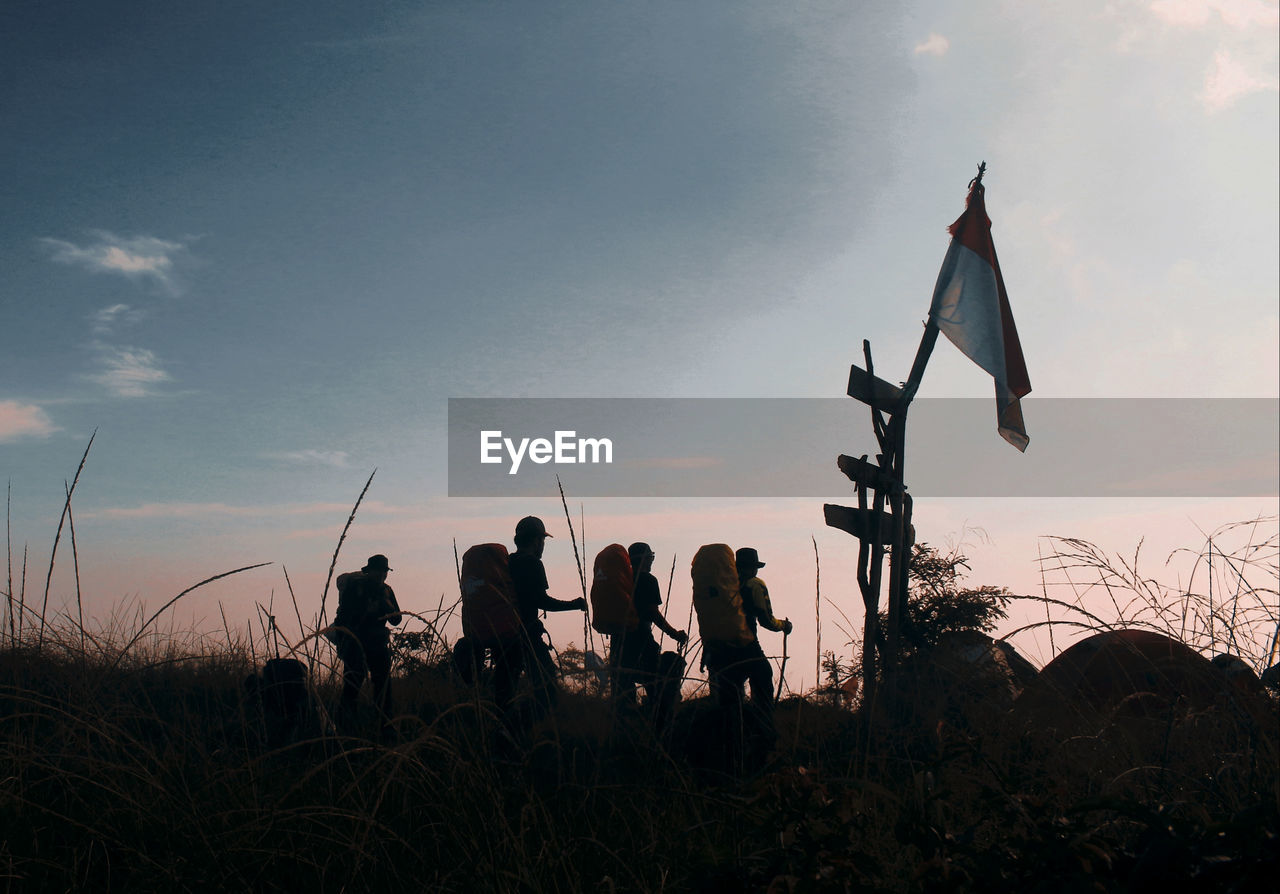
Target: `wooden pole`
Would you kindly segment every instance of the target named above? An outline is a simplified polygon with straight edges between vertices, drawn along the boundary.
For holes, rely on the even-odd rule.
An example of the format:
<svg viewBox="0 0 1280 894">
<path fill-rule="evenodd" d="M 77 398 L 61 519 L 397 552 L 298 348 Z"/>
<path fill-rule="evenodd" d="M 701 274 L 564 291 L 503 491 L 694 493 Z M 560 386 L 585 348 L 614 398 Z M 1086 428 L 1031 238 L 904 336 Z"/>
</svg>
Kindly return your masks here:
<svg viewBox="0 0 1280 894">
<path fill-rule="evenodd" d="M 903 486 L 905 475 L 905 430 L 908 407 L 918 389 L 939 333 L 937 325 L 930 316 L 927 322 L 908 379 L 904 385 L 902 399 L 890 423 L 892 474 L 899 487 L 889 496 L 893 526 L 890 560 L 890 581 L 888 593 L 888 628 L 886 632 L 886 666 L 896 665 L 902 621 L 906 612 L 906 601 L 909 585 L 910 546 L 907 542 L 910 528 Z"/>
<path fill-rule="evenodd" d="M 880 453 L 876 467 L 847 456 L 839 456 L 836 466 L 856 483 L 859 503 L 858 511 L 839 506 L 824 506 L 827 524 L 845 530 L 859 538 L 858 581 L 865 607 L 863 678 L 865 704 L 873 702 L 876 682 L 874 652 L 879 649 L 886 672 L 896 665 L 900 634 L 909 592 L 909 565 L 914 537 L 911 524 L 912 502 L 905 488 L 905 430 L 908 408 L 920 385 L 940 330 L 929 316 L 908 377 L 900 388 L 875 377 L 869 341 L 863 341 L 866 370 L 852 366 L 847 394 L 869 405 Z M 891 564 L 888 591 L 887 621 L 882 644 L 878 629 L 879 592 L 886 544 L 889 550 Z M 985 161 L 970 184 L 970 191 L 981 190 Z M 868 513 L 866 489 L 874 490 L 874 508 Z M 887 531 L 881 518 L 887 498 L 890 508 Z"/>
<path fill-rule="evenodd" d="M 874 701 L 877 689 L 876 682 L 875 662 L 878 634 L 878 592 L 872 589 L 869 571 L 871 548 L 871 538 L 859 538 L 859 549 L 857 569 L 858 582 L 864 605 L 864 628 L 862 665 L 863 687 L 863 704 L 870 706 Z M 859 510 L 867 511 L 867 495 L 865 486 L 858 485 L 857 490 Z"/>
</svg>

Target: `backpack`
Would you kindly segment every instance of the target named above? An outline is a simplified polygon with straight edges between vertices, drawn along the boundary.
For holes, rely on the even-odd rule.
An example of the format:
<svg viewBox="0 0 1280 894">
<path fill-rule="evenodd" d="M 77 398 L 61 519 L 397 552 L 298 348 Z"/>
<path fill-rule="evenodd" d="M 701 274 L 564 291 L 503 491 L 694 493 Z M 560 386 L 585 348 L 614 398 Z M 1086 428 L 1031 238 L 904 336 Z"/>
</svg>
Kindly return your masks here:
<svg viewBox="0 0 1280 894">
<path fill-rule="evenodd" d="M 629 555 L 625 547 L 615 543 L 604 548 L 595 558 L 593 580 L 590 595 L 593 629 L 602 634 L 614 636 L 637 630 L 639 622 L 633 599 L 634 581 Z"/>
<path fill-rule="evenodd" d="M 703 545 L 697 552 L 692 562 L 693 602 L 698 619 L 700 635 L 704 642 L 740 645 L 746 645 L 754 641 L 744 611 L 733 550 L 726 544 Z"/>
<path fill-rule="evenodd" d="M 509 570 L 508 551 L 504 545 L 496 543 L 474 545 L 463 554 L 461 568 L 463 635 L 473 640 L 477 646 L 488 647 L 516 635 L 521 627 L 514 587 Z"/>
<path fill-rule="evenodd" d="M 332 643 L 339 644 L 348 632 L 358 637 L 362 634 L 375 608 L 374 602 L 380 595 L 375 589 L 377 583 L 364 572 L 348 572 L 339 575 L 335 581 L 338 592 L 338 606 L 330 629 L 326 636 Z"/>
</svg>

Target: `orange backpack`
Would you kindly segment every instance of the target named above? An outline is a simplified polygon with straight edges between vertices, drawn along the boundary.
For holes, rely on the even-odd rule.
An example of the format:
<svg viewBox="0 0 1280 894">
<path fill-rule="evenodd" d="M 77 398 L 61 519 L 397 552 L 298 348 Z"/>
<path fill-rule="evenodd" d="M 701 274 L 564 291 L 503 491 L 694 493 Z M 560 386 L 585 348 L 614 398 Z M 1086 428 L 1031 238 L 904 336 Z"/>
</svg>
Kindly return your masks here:
<svg viewBox="0 0 1280 894">
<path fill-rule="evenodd" d="M 518 634 L 521 624 L 516 605 L 515 589 L 510 575 L 508 551 L 504 545 L 496 543 L 474 545 L 464 553 L 461 567 L 463 634 L 481 647 L 490 646 Z"/>
<path fill-rule="evenodd" d="M 746 645 L 754 640 L 746 621 L 733 550 L 726 544 L 703 545 L 697 552 L 692 562 L 693 602 L 698 618 L 700 637 L 706 642 Z"/>
<path fill-rule="evenodd" d="M 612 636 L 636 630 L 639 623 L 633 600 L 634 578 L 628 553 L 625 547 L 615 543 L 606 547 L 596 556 L 590 598 L 592 613 L 592 627 L 598 632 Z"/>
</svg>

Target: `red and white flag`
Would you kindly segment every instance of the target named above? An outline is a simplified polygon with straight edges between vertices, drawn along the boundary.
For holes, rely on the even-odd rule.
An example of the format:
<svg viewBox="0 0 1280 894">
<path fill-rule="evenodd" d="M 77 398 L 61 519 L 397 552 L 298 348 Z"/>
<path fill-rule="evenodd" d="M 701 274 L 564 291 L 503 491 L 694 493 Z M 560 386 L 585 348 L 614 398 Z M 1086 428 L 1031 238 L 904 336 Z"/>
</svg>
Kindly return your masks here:
<svg viewBox="0 0 1280 894">
<path fill-rule="evenodd" d="M 971 183 L 965 211 L 949 228 L 952 239 L 937 280 L 930 310 L 931 319 L 956 347 L 991 375 L 995 381 L 999 433 L 1011 444 L 1024 452 L 1029 441 L 1025 429 L 1019 399 L 1032 390 L 991 235 L 991 223 L 985 211 L 984 192 L 980 175 Z"/>
</svg>

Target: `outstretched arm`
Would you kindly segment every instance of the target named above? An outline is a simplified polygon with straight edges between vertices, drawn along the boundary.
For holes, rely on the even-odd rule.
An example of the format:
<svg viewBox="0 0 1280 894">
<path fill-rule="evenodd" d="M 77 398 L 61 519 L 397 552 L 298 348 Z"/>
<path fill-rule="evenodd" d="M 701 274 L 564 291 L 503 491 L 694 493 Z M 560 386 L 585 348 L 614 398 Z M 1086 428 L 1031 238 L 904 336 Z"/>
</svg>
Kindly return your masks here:
<svg viewBox="0 0 1280 894">
<path fill-rule="evenodd" d="M 538 600 L 538 608 L 542 610 L 555 612 L 560 611 L 579 610 L 586 611 L 586 600 L 581 597 L 571 600 L 561 600 L 544 593 L 541 599 Z"/>
<path fill-rule="evenodd" d="M 688 638 L 687 633 L 672 626 L 656 609 L 656 607 L 651 607 L 650 610 L 653 624 L 673 639 L 680 643 L 684 643 Z"/>
<path fill-rule="evenodd" d="M 671 626 L 659 611 L 661 599 L 657 581 L 651 574 L 644 573 L 638 577 L 633 596 L 634 605 L 641 624 L 651 623 L 681 644 L 687 641 L 687 633 Z"/>
</svg>

